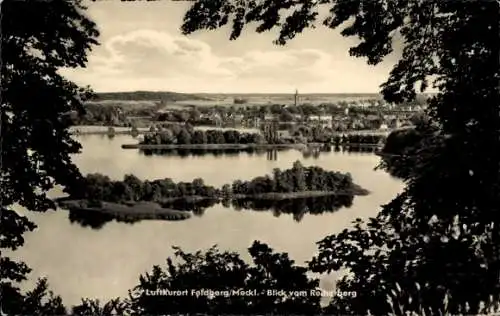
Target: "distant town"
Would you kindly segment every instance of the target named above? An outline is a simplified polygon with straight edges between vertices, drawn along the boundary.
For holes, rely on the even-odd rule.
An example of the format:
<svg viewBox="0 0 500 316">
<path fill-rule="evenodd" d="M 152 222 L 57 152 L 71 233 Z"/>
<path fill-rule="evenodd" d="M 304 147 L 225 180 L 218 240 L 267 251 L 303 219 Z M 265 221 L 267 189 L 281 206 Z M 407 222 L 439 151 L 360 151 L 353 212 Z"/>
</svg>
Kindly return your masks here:
<svg viewBox="0 0 500 316">
<path fill-rule="evenodd" d="M 141 130 L 145 129 L 153 132 L 167 124 L 188 124 L 192 126 L 204 126 L 216 128 L 255 129 L 263 131 L 272 126 L 279 131 L 280 137 L 290 137 L 299 136 L 301 130 L 315 128 L 327 133 L 375 131 L 388 131 L 414 125 L 415 120 L 420 119 L 425 105 L 425 96 L 419 96 L 413 103 L 397 104 L 387 103 L 377 94 L 357 95 L 317 95 L 311 94 L 301 95 L 298 90 L 294 93 L 274 95 L 196 95 L 166 92 L 137 92 L 97 94 L 92 100 L 85 103 L 85 115 L 72 115 L 72 125 L 83 126 L 101 126 L 100 132 L 105 127 L 117 127 Z M 82 129 L 75 126 L 72 130 L 77 133 L 85 133 L 95 129 Z"/>
</svg>

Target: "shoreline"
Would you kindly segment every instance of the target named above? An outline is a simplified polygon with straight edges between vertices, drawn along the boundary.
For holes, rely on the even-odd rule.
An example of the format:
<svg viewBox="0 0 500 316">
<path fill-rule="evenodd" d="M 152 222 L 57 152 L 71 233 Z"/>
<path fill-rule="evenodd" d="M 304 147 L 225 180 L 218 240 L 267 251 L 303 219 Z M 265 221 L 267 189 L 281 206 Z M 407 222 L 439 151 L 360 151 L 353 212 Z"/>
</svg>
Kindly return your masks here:
<svg viewBox="0 0 500 316">
<path fill-rule="evenodd" d="M 101 201 L 101 206 L 97 207 L 89 206 L 89 200 L 79 199 L 62 198 L 57 201 L 60 208 L 81 213 L 98 213 L 102 215 L 107 215 L 117 219 L 151 220 L 184 220 L 192 217 L 192 212 L 171 209 L 161 207 L 158 203 L 145 201 L 140 201 L 133 203 L 125 204 Z"/>
<path fill-rule="evenodd" d="M 365 196 L 370 194 L 369 191 L 360 187 L 355 187 L 353 192 L 331 191 L 312 191 L 290 192 L 274 192 L 264 193 L 252 195 L 248 195 L 240 194 L 231 196 L 231 200 L 249 199 L 262 200 L 273 200 L 278 201 L 282 200 L 299 199 L 320 197 L 331 196 Z"/>
<path fill-rule="evenodd" d="M 85 218 L 91 218 L 96 217 L 106 221 L 113 220 L 131 222 L 147 220 L 180 221 L 190 219 L 193 215 L 193 211 L 189 210 L 181 210 L 171 208 L 175 202 L 185 203 L 194 205 L 208 201 L 213 202 L 212 206 L 225 201 L 233 202 L 242 201 L 267 201 L 272 203 L 276 203 L 304 199 L 309 199 L 342 196 L 365 196 L 371 193 L 358 185 L 354 185 L 350 192 L 344 191 L 311 191 L 289 192 L 274 192 L 255 194 L 230 194 L 224 195 L 219 193 L 217 196 L 208 196 L 192 195 L 180 197 L 171 197 L 160 199 L 156 201 L 122 201 L 118 202 L 96 201 L 85 199 L 71 198 L 71 196 L 56 198 L 54 200 L 59 208 L 66 210 L 78 217 Z"/>
<path fill-rule="evenodd" d="M 115 134 L 131 134 L 132 127 L 118 126 L 94 125 L 73 125 L 69 127 L 70 133 L 76 135 L 107 135 L 109 127 L 113 127 L 115 131 Z M 368 129 L 364 130 L 358 130 L 338 131 L 334 134 L 343 135 L 358 135 L 362 136 L 369 135 L 373 135 L 388 136 L 393 131 L 399 129 L 376 130 L 378 129 Z M 221 127 L 205 125 L 198 125 L 193 127 L 196 130 L 211 130 L 209 129 L 218 130 L 245 130 L 257 132 L 258 128 L 248 127 Z M 156 131 L 151 132 L 149 127 L 138 127 L 137 130 L 140 134 L 144 134 L 155 133 Z M 176 122 L 169 122 L 174 124 Z"/>
<path fill-rule="evenodd" d="M 304 144 L 167 144 L 160 144 L 156 145 L 150 144 L 125 144 L 121 145 L 121 149 L 298 149 L 305 148 L 308 146 Z"/>
<path fill-rule="evenodd" d="M 337 145 L 332 143 L 310 143 L 306 144 L 302 143 L 295 143 L 291 144 L 122 144 L 121 149 L 140 149 L 144 150 L 167 149 L 199 149 L 214 150 L 237 149 L 303 149 L 318 148 L 323 146 L 354 147 L 379 148 L 383 146 L 379 144 L 349 143 Z"/>
<path fill-rule="evenodd" d="M 96 212 L 117 217 L 126 216 L 133 216 L 139 219 L 158 219 L 162 217 L 174 217 L 174 219 L 186 219 L 192 216 L 191 211 L 178 210 L 163 207 L 160 205 L 184 200 L 188 203 L 195 203 L 209 200 L 213 200 L 217 203 L 227 200 L 263 200 L 276 201 L 311 198 L 330 196 L 365 196 L 371 193 L 368 190 L 358 187 L 353 190 L 355 192 L 315 191 L 289 192 L 283 193 L 273 192 L 249 195 L 243 194 L 238 194 L 221 197 L 189 196 L 168 198 L 162 199 L 158 202 L 148 201 L 124 202 L 116 203 L 112 202 L 100 201 L 101 206 L 90 206 L 88 199 L 73 199 L 70 197 L 66 197 L 55 199 L 60 208 L 69 210 L 85 212 Z"/>
</svg>

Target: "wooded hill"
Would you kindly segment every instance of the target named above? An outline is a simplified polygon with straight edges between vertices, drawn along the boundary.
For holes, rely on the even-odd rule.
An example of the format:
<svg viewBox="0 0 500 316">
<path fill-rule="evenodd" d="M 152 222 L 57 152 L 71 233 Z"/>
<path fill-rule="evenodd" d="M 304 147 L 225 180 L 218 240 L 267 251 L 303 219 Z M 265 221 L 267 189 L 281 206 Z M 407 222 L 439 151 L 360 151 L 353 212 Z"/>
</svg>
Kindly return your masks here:
<svg viewBox="0 0 500 316">
<path fill-rule="evenodd" d="M 190 94 L 171 92 L 140 91 L 134 91 L 132 92 L 116 92 L 96 93 L 96 96 L 91 100 L 94 101 L 112 100 L 129 101 L 174 101 L 197 100 L 209 100 L 208 98 L 200 96 L 194 94 Z"/>
</svg>

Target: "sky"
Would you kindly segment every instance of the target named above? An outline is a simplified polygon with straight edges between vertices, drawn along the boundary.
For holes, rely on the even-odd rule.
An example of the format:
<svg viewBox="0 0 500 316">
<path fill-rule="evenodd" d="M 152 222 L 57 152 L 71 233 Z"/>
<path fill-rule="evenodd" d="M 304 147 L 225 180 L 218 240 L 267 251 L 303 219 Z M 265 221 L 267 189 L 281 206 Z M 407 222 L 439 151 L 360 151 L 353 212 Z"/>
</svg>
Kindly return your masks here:
<svg viewBox="0 0 500 316">
<path fill-rule="evenodd" d="M 318 23 L 317 28 L 304 31 L 285 46 L 278 46 L 271 43 L 277 36 L 277 31 L 257 34 L 254 27 L 248 27 L 237 41 L 229 41 L 230 27 L 214 31 L 200 31 L 187 36 L 181 34 L 180 28 L 184 14 L 190 6 L 189 1 L 124 2 L 108 1 L 87 2 L 88 9 L 86 14 L 97 23 L 100 33 L 100 45 L 95 47 L 89 55 L 87 68 L 64 70 L 63 74 L 80 85 L 89 85 L 97 92 L 134 91 L 140 90 L 194 93 L 292 93 L 297 89 L 302 93 L 378 93 L 380 84 L 385 81 L 398 56 L 398 49 L 383 62 L 376 66 L 367 65 L 366 60 L 349 56 L 348 49 L 357 44 L 357 39 L 341 37 L 340 30 L 331 30 Z M 319 15 L 327 12 L 329 8 L 324 8 Z"/>
</svg>

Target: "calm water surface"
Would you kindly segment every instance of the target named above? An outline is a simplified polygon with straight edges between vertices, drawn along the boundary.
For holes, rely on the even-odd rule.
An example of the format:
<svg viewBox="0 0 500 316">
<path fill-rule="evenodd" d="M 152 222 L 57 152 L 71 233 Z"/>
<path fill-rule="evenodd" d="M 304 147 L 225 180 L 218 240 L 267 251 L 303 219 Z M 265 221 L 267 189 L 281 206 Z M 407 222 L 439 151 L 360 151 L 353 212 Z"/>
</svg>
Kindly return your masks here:
<svg viewBox="0 0 500 316">
<path fill-rule="evenodd" d="M 63 210 L 41 214 L 27 214 L 39 227 L 35 232 L 27 234 L 25 246 L 14 253 L 33 269 L 30 280 L 26 285 L 31 286 L 35 278 L 42 276 L 48 277 L 51 289 L 62 297 L 66 305 L 78 304 L 81 297 L 105 299 L 126 295 L 128 289 L 138 284 L 139 274 L 149 271 L 154 264 L 164 264 L 167 257 L 173 253 L 171 246 L 180 246 L 187 251 L 205 249 L 215 244 L 225 250 L 232 250 L 242 253 L 244 258 L 249 258 L 246 250 L 256 239 L 270 244 L 274 250 L 287 252 L 298 264 L 310 259 L 317 249 L 315 243 L 330 233 L 336 233 L 349 226 L 352 220 L 358 217 L 365 218 L 376 215 L 381 205 L 390 201 L 402 188 L 402 183 L 384 172 L 372 170 L 380 159 L 372 154 L 323 153 L 317 158 L 304 159 L 302 153 L 295 151 L 278 152 L 278 160 L 270 160 L 264 155 L 215 156 L 211 155 L 182 157 L 153 155 L 147 156 L 135 150 L 123 150 L 120 146 L 124 143 L 135 143 L 131 136 L 121 135 L 111 139 L 101 135 L 89 135 L 79 137 L 84 151 L 73 158 L 83 173 L 103 173 L 114 179 L 122 179 L 125 174 L 134 174 L 143 180 L 169 177 L 177 181 L 189 181 L 198 177 L 203 178 L 207 184 L 218 186 L 240 179 L 248 179 L 269 173 L 276 167 L 286 169 L 292 167 L 293 161 L 300 160 L 306 166 L 316 165 L 326 169 L 351 173 L 355 182 L 372 192 L 369 196 L 356 197 L 352 206 L 335 212 L 318 215 L 307 214 L 300 222 L 296 222 L 291 215 L 286 214 L 276 217 L 270 212 L 238 211 L 218 205 L 206 210 L 203 216 L 179 222 L 153 221 L 140 222 L 132 225 L 114 222 L 107 223 L 100 231 L 69 223 L 68 212 Z M 330 288 L 335 275 L 322 279 L 322 288 Z"/>
</svg>

